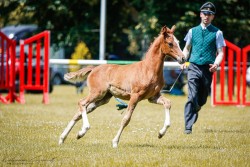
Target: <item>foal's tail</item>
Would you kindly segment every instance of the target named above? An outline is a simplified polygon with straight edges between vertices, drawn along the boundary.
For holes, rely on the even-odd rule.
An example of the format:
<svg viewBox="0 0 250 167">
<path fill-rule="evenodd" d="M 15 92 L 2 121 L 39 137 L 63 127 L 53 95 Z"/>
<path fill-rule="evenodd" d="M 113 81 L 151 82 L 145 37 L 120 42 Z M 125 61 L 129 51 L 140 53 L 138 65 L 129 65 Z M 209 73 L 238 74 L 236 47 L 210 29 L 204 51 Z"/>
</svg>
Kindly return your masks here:
<svg viewBox="0 0 250 167">
<path fill-rule="evenodd" d="M 96 67 L 94 66 L 90 66 L 83 68 L 75 72 L 66 73 L 64 76 L 64 78 L 65 80 L 70 82 L 72 83 L 81 82 L 85 80 L 90 72 Z"/>
</svg>

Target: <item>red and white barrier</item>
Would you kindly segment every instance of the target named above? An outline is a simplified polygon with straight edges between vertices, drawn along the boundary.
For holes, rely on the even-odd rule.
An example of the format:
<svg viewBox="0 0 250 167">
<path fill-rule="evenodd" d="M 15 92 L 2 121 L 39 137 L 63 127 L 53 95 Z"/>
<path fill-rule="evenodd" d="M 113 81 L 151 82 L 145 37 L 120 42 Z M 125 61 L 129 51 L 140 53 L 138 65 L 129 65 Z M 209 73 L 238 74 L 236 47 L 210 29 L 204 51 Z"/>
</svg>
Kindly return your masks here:
<svg viewBox="0 0 250 167">
<path fill-rule="evenodd" d="M 226 41 L 226 45 L 227 45 L 224 49 L 224 58 L 221 64 L 220 69 L 216 74 L 215 72 L 213 76 L 212 91 L 212 104 L 213 106 L 218 105 L 249 105 L 249 102 L 247 102 L 246 97 L 247 94 L 246 89 L 246 84 L 247 86 L 246 79 L 247 57 L 247 52 L 249 52 L 249 46 L 245 48 L 242 49 L 240 48 L 228 41 Z"/>
<path fill-rule="evenodd" d="M 43 103 L 48 104 L 49 102 L 49 57 L 50 37 L 50 33 L 49 31 L 45 31 L 43 32 L 38 34 L 27 39 L 23 40 L 20 41 L 20 101 L 23 105 L 25 102 L 24 94 L 25 90 L 42 90 L 43 92 Z M 35 64 L 35 68 L 33 65 L 31 64 Z M 43 64 L 40 63 L 43 62 Z M 24 77 L 27 76 L 27 78 Z"/>
<path fill-rule="evenodd" d="M 15 53 L 16 46 L 16 42 L 13 40 L 11 40 L 5 35 L 1 32 L 0 33 L 0 89 L 8 90 L 8 94 L 5 97 L 0 94 L 0 102 L 7 104 L 11 102 L 18 101 L 19 101 L 19 99 L 17 95 L 16 97 L 15 90 L 15 86 L 16 68 L 15 64 L 16 60 L 16 51 Z"/>
<path fill-rule="evenodd" d="M 247 83 L 246 79 L 247 65 L 248 55 L 250 51 L 250 45 L 247 46 L 242 49 L 242 60 L 243 64 L 242 62 L 243 69 L 242 74 L 243 78 L 242 82 L 245 83 Z M 243 88 L 241 89 L 243 89 L 242 100 L 243 105 L 247 105 L 250 106 L 250 100 L 248 99 L 247 98 L 247 84 L 243 84 Z"/>
</svg>

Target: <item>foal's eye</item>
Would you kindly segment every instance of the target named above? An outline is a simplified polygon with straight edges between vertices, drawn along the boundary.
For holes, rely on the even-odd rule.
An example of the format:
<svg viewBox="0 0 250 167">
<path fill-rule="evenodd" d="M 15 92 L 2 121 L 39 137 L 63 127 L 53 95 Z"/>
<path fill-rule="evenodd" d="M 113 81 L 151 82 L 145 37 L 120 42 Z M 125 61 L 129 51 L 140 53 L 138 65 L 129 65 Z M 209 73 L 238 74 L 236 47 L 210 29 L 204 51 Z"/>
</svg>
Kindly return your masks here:
<svg viewBox="0 0 250 167">
<path fill-rule="evenodd" d="M 169 47 L 173 48 L 171 47 L 173 47 L 173 43 L 168 43 Z"/>
</svg>

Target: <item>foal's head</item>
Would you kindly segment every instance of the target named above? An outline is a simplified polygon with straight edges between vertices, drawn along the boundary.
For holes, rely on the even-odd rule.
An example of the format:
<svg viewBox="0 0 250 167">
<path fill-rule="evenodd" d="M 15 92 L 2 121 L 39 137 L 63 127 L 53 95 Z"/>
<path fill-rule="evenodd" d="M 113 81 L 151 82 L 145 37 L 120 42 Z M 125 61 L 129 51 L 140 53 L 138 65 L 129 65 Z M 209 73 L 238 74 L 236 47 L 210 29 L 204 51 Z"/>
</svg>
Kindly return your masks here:
<svg viewBox="0 0 250 167">
<path fill-rule="evenodd" d="M 161 29 L 160 35 L 163 37 L 160 46 L 161 44 L 161 50 L 163 54 L 171 56 L 173 58 L 178 61 L 178 63 L 182 64 L 186 61 L 183 53 L 180 48 L 179 43 L 179 42 L 174 35 L 175 27 L 176 26 L 172 26 L 172 28 L 170 29 L 165 26 Z"/>
</svg>

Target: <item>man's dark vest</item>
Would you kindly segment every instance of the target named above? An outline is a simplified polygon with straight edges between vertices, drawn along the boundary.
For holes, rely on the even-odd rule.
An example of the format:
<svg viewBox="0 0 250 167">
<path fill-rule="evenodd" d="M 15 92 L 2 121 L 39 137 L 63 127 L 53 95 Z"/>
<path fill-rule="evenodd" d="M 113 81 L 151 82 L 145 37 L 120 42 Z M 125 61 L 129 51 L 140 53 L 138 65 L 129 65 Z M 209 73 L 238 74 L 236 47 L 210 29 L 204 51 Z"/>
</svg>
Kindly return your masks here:
<svg viewBox="0 0 250 167">
<path fill-rule="evenodd" d="M 201 26 L 202 25 L 192 28 L 192 39 L 191 44 L 192 42 L 192 48 L 191 55 L 189 61 L 196 64 L 201 65 L 209 64 L 213 64 L 215 60 L 216 56 L 216 50 L 217 52 L 216 45 L 216 34 L 219 29 L 214 26 L 210 24 L 207 28 L 203 30 Z"/>
</svg>

